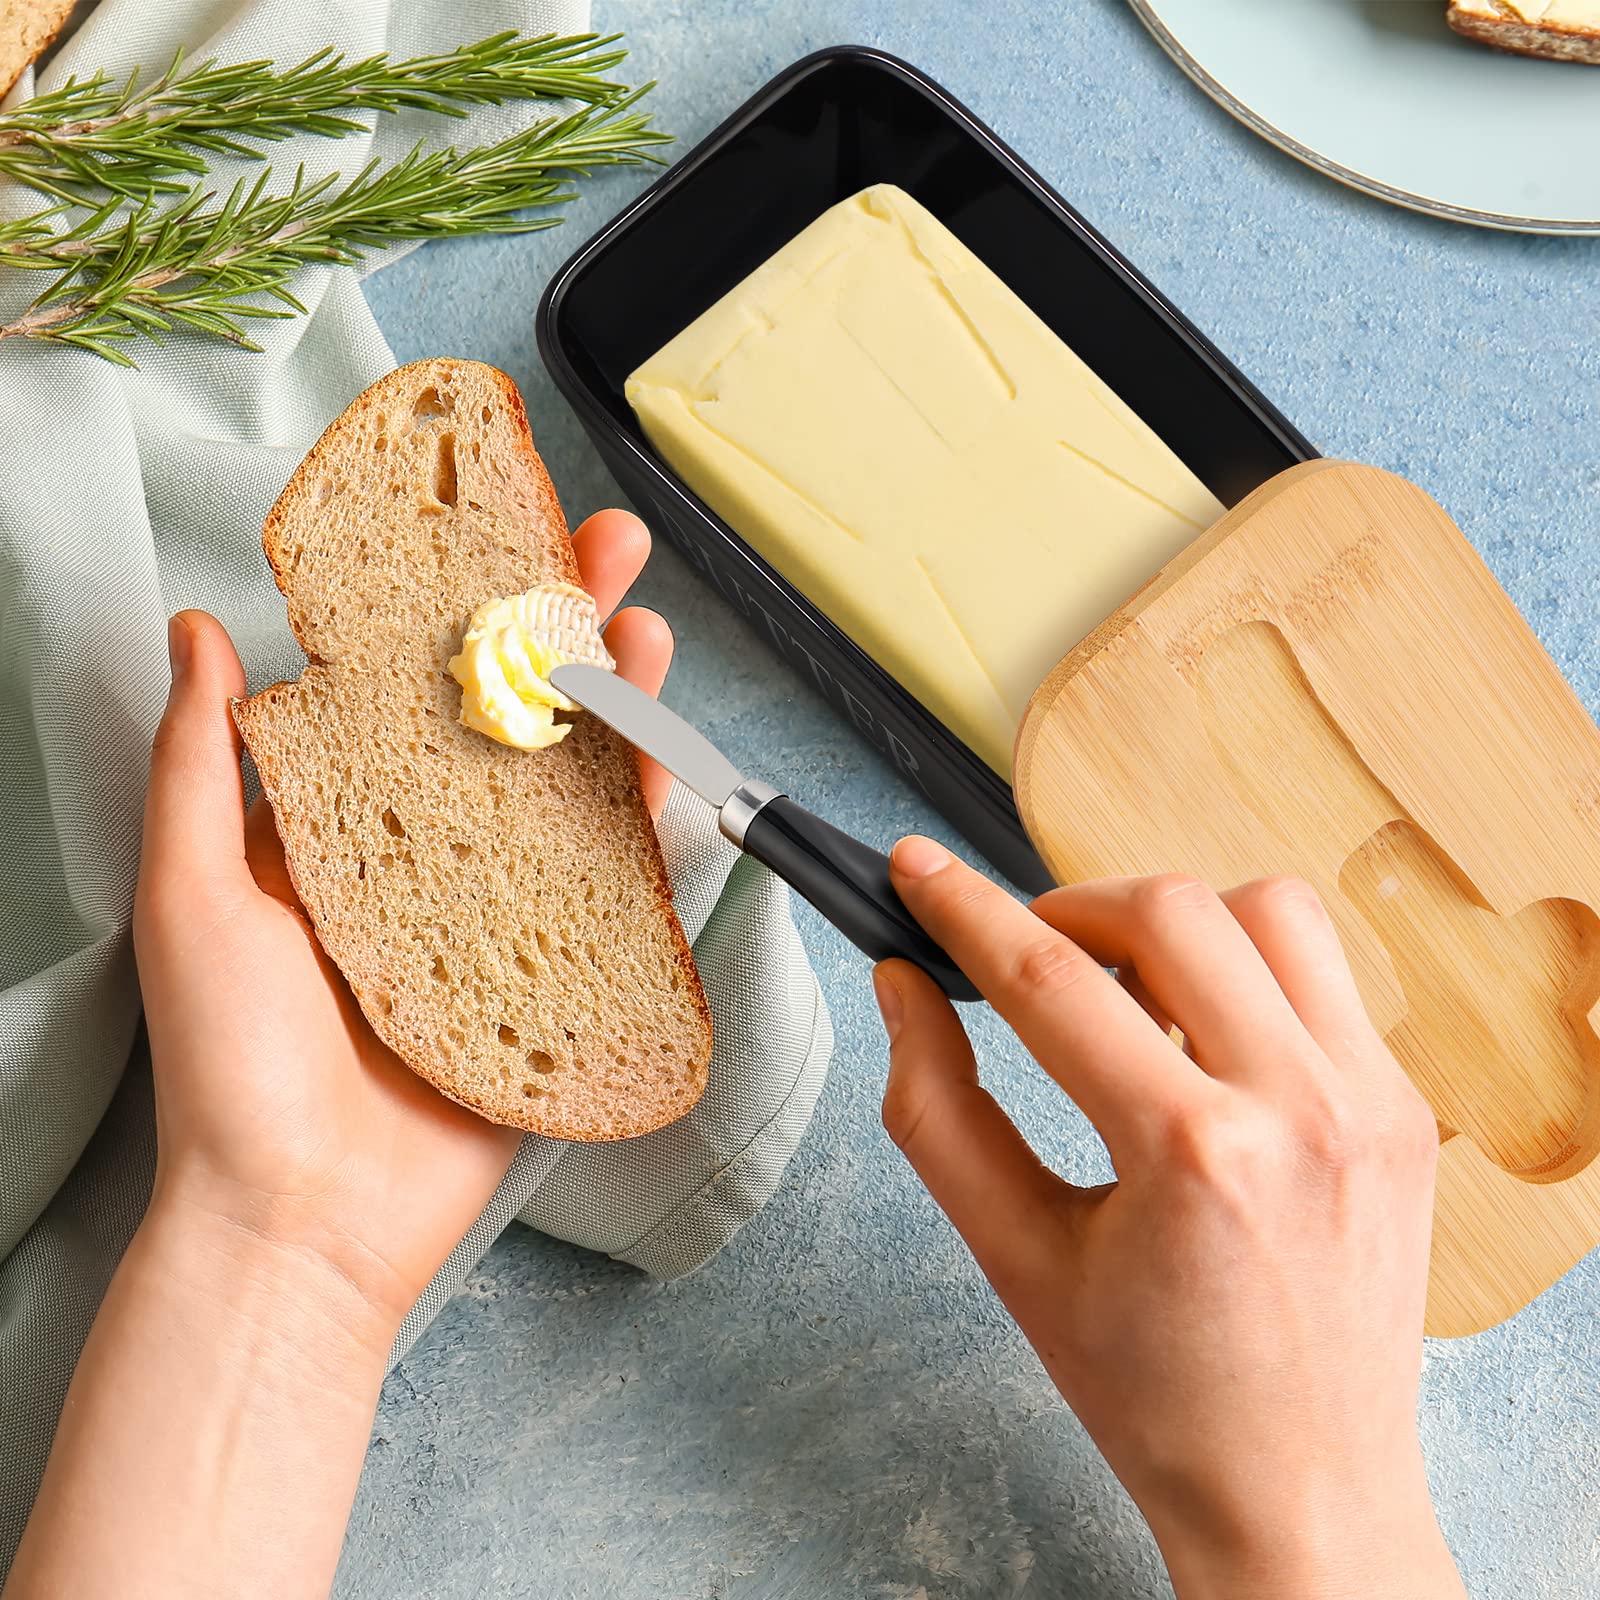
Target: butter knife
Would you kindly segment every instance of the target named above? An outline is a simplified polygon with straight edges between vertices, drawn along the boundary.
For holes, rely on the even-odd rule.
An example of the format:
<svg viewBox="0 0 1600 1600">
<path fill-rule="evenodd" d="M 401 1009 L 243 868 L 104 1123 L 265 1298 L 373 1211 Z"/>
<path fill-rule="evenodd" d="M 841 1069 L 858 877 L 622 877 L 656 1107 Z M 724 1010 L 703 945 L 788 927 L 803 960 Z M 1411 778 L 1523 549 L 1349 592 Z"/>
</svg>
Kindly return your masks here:
<svg viewBox="0 0 1600 1600">
<path fill-rule="evenodd" d="M 716 809 L 719 829 L 726 838 L 781 877 L 874 962 L 896 956 L 920 966 L 952 1000 L 973 1001 L 982 998 L 974 986 L 911 916 L 891 885 L 888 858 L 809 812 L 766 781 L 744 776 L 706 737 L 666 706 L 611 671 L 589 665 L 569 664 L 554 668 L 548 680 L 564 696 L 596 716 L 653 759 Z"/>
</svg>

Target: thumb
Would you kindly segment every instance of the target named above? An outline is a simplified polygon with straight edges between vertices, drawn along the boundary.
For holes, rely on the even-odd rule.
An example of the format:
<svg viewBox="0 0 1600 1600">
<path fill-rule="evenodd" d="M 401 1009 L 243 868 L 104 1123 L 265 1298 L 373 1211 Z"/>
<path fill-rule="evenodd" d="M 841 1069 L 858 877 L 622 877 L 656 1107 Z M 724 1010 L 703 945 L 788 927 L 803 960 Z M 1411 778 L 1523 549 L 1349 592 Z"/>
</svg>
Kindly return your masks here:
<svg viewBox="0 0 1600 1600">
<path fill-rule="evenodd" d="M 202 611 L 184 611 L 168 622 L 172 681 L 166 708 L 154 739 L 146 804 L 140 897 L 164 896 L 168 891 L 225 890 L 250 884 L 244 849 L 244 812 L 239 737 L 233 723 L 229 701 L 245 693 L 245 677 L 238 655 L 221 624 Z"/>
<path fill-rule="evenodd" d="M 978 1265 L 1004 1299 L 1037 1277 L 1042 1263 L 1054 1257 L 1055 1240 L 1040 1238 L 1039 1225 L 1075 1192 L 1044 1165 L 1001 1107 L 981 1085 L 972 1048 L 954 1008 L 930 977 L 909 962 L 891 959 L 875 968 L 874 984 L 890 1039 L 890 1071 L 883 1104 L 883 1125 L 968 1246 Z"/>
</svg>

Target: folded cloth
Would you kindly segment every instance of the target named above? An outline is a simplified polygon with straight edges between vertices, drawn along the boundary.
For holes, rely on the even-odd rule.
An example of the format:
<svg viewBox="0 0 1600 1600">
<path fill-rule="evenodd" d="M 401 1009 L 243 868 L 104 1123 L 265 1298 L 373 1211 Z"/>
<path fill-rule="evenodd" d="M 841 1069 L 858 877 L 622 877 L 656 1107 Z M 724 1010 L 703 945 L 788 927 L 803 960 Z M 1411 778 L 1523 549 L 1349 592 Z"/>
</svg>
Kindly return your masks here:
<svg viewBox="0 0 1600 1600">
<path fill-rule="evenodd" d="M 200 605 L 222 618 L 241 650 L 252 688 L 298 673 L 303 664 L 260 549 L 260 522 L 284 481 L 329 420 L 394 362 L 349 268 L 313 268 L 295 281 L 307 317 L 255 325 L 264 355 L 183 336 L 139 348 L 137 373 L 69 349 L 0 342 L 0 985 L 0 1574 L 21 1530 L 74 1361 L 110 1272 L 144 1208 L 153 1162 L 151 1104 L 128 933 L 149 742 L 165 696 L 164 617 L 182 605 Z M 409 1317 L 395 1353 L 406 1349 L 512 1217 L 667 1276 L 687 1272 L 715 1253 L 771 1194 L 810 1117 L 832 1044 L 827 1015 L 794 929 L 784 887 L 718 837 L 708 808 L 678 791 L 660 825 L 678 907 L 694 946 L 716 1025 L 709 1092 L 682 1123 L 628 1144 L 587 1148 L 528 1138 L 492 1204 Z M 75 74 L 161 71 L 181 44 L 191 59 L 297 61 L 328 44 L 348 53 L 430 54 L 500 30 L 583 31 L 588 8 L 578 0 L 394 0 L 309 7 L 290 0 L 105 0 L 39 78 L 45 90 Z M 499 138 L 541 112 L 527 105 L 476 110 L 464 123 L 411 113 L 383 119 L 371 137 L 294 140 L 266 151 L 278 173 L 358 170 L 371 156 L 393 157 L 424 138 L 463 143 Z M 13 184 L 0 190 L 0 215 L 39 208 Z M 225 189 L 242 164 L 217 163 L 215 185 Z M 26 74 L 10 103 L 34 92 Z"/>
</svg>

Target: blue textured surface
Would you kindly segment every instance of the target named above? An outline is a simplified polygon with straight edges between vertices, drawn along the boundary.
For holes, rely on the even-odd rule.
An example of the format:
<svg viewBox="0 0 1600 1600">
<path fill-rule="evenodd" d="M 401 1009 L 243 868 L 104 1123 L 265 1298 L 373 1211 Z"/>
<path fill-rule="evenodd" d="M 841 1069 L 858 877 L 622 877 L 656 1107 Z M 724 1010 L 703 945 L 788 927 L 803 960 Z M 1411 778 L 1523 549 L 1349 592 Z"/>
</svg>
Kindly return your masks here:
<svg viewBox="0 0 1600 1600">
<path fill-rule="evenodd" d="M 1141 1523 L 877 1125 L 884 1052 L 864 964 L 809 915 L 803 925 L 838 1025 L 838 1058 L 813 1130 L 778 1200 L 725 1254 L 692 1281 L 666 1286 L 514 1228 L 387 1384 L 338 1587 L 342 1596 L 450 1595 L 717 1596 L 1153 1596 L 1169 1592 Z M 873 42 L 915 61 L 973 107 L 1156 281 L 1324 449 L 1408 474 L 1455 514 L 1593 711 L 1600 707 L 1595 621 L 1600 585 L 1600 244 L 1466 231 L 1349 194 L 1257 141 L 1191 89 L 1116 0 L 995 0 L 980 10 L 943 4 L 599 2 L 595 25 L 628 29 L 637 74 L 660 77 L 659 117 L 687 144 L 799 54 L 828 43 Z M 1600 1596 L 1599 1255 L 1501 1330 L 1429 1349 L 1422 1427 L 1442 1518 L 1476 1595 Z M 667 553 L 639 589 L 675 623 L 681 652 L 667 695 L 754 769 L 776 774 L 842 825 L 881 842 L 915 828 L 950 837 L 907 788 Z M 565 229 L 527 239 L 432 246 L 381 275 L 370 295 L 399 359 L 451 353 L 495 362 L 522 385 L 541 447 L 574 520 L 617 496 L 537 361 L 533 309 L 552 268 L 642 185 L 625 173 L 591 185 Z M 1085 1125 L 988 1018 L 977 1042 L 997 1091 L 1063 1172 L 1097 1176 L 1104 1159 Z"/>
</svg>

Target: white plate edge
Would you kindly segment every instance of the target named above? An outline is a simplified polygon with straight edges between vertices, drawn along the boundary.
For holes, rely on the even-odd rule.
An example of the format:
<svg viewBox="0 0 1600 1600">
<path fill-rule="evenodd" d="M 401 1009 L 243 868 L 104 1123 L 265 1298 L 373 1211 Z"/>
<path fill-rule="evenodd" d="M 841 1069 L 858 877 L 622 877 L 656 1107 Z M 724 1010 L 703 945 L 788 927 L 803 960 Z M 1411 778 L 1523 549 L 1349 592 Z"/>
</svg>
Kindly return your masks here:
<svg viewBox="0 0 1600 1600">
<path fill-rule="evenodd" d="M 1551 236 L 1600 236 L 1600 220 L 1546 219 L 1483 211 L 1403 190 L 1330 159 L 1276 127 L 1234 95 L 1197 60 L 1162 21 L 1151 0 L 1128 0 L 1130 7 L 1162 49 L 1209 98 L 1266 141 L 1311 168 L 1349 187 L 1412 211 L 1478 227 Z"/>
</svg>

